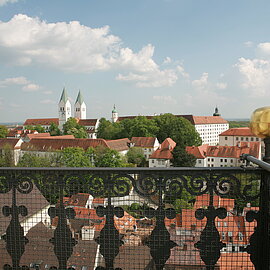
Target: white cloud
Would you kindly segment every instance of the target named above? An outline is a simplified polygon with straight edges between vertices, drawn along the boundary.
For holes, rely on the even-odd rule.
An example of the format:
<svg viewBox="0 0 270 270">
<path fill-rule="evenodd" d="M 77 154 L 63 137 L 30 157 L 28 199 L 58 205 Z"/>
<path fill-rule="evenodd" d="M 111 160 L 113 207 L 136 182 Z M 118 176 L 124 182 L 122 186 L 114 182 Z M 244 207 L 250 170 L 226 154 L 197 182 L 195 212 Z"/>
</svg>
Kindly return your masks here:
<svg viewBox="0 0 270 270">
<path fill-rule="evenodd" d="M 248 42 L 244 42 L 244 46 L 249 48 L 252 47 L 253 47 L 253 42 L 251 41 L 246 41 Z"/>
<path fill-rule="evenodd" d="M 1 81 L 0 82 L 0 87 L 5 87 L 9 85 L 24 85 L 30 83 L 30 81 L 29 81 L 24 77 L 23 76 L 19 77 L 7 78 Z"/>
<path fill-rule="evenodd" d="M 216 83 L 216 87 L 219 89 L 223 89 L 222 90 L 227 88 L 227 83 L 219 82 L 220 83 Z"/>
<path fill-rule="evenodd" d="M 56 102 L 54 100 L 46 99 L 45 100 L 41 100 L 40 103 L 43 104 L 55 104 Z"/>
<path fill-rule="evenodd" d="M 40 88 L 40 86 L 36 84 L 31 83 L 27 85 L 26 84 L 23 88 L 22 87 L 23 91 L 27 92 L 31 92 L 36 91 Z"/>
<path fill-rule="evenodd" d="M 194 88 L 202 89 L 206 87 L 208 83 L 208 73 L 206 72 L 202 74 L 201 78 L 197 80 L 193 80 L 192 82 L 192 86 L 196 87 Z"/>
<path fill-rule="evenodd" d="M 185 78 L 187 79 L 191 76 L 184 70 L 183 66 L 178 65 L 177 68 L 178 72 Z"/>
<path fill-rule="evenodd" d="M 164 104 L 169 105 L 173 105 L 177 104 L 177 101 L 171 96 L 153 96 L 153 100 L 158 101 Z"/>
<path fill-rule="evenodd" d="M 15 85 L 19 85 L 23 86 L 22 89 L 23 91 L 28 92 L 36 91 L 41 87 L 38 85 L 33 83 L 26 78 L 22 76 L 20 77 L 7 78 L 1 81 L 0 82 L 0 88 L 5 88 L 9 86 Z"/>
<path fill-rule="evenodd" d="M 163 64 L 170 64 L 172 61 L 173 60 L 169 57 L 166 57 L 163 62 Z"/>
<path fill-rule="evenodd" d="M 19 1 L 17 0 L 0 0 L 0 6 L 3 6 L 7 4 L 8 3 L 14 3 Z"/>
<path fill-rule="evenodd" d="M 9 22 L 0 22 L 0 61 L 6 64 L 21 65 L 45 65 L 64 70 L 74 72 L 87 72 L 113 70 L 119 70 L 118 80 L 133 81 L 138 87 L 154 87 L 169 86 L 175 83 L 177 79 L 176 72 L 172 69 L 166 69 L 162 70 L 158 64 L 153 60 L 154 50 L 154 46 L 149 44 L 136 53 L 132 49 L 123 47 L 120 37 L 110 34 L 109 26 L 94 28 L 82 25 L 78 21 L 49 23 L 42 21 L 38 18 L 34 18 L 21 14 L 17 14 Z M 132 76 L 121 73 L 125 72 L 137 75 L 138 80 Z M 143 76 L 143 80 L 139 79 Z M 169 57 L 166 61 L 169 62 Z"/>
<path fill-rule="evenodd" d="M 260 59 L 250 59 L 240 58 L 237 63 L 236 66 L 238 69 L 243 78 L 242 87 L 246 89 L 249 89 L 252 96 L 263 96 L 269 93 L 266 91 L 269 89 L 270 85 L 270 62 L 266 60 Z"/>
<path fill-rule="evenodd" d="M 124 75 L 120 74 L 116 77 L 117 80 L 122 81 L 130 81 L 135 82 L 136 86 L 141 88 L 146 87 L 156 87 L 171 86 L 176 82 L 178 78 L 174 70 L 154 70 L 154 71 L 141 74 L 129 73 L 128 75 Z"/>
</svg>

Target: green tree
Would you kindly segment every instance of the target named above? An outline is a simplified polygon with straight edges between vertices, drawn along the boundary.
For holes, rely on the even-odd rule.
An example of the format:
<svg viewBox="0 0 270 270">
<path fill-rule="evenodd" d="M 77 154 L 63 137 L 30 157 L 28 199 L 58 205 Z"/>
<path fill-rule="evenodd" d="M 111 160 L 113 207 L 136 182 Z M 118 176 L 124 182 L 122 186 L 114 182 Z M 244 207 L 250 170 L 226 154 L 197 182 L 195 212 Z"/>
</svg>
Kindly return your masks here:
<svg viewBox="0 0 270 270">
<path fill-rule="evenodd" d="M 144 116 L 138 116 L 132 122 L 131 121 L 132 125 L 130 129 L 130 137 L 155 137 L 158 132 L 159 128 L 155 121 L 151 120 L 153 119 L 148 119 Z"/>
<path fill-rule="evenodd" d="M 185 148 L 182 147 L 184 146 L 178 145 L 177 144 L 175 148 L 174 148 L 172 153 L 173 155 L 172 163 L 174 167 L 194 167 L 196 163 L 196 157 L 193 155 L 186 152 Z"/>
<path fill-rule="evenodd" d="M 63 166 L 68 167 L 93 167 L 93 165 L 89 157 L 89 154 L 83 149 L 79 147 L 68 147 L 60 151 L 61 157 L 61 162 Z"/>
<path fill-rule="evenodd" d="M 37 154 L 31 153 L 25 153 L 20 159 L 17 165 L 19 167 L 51 167 L 52 165 L 52 161 L 50 158 L 46 157 L 42 157 L 35 155 Z"/>
<path fill-rule="evenodd" d="M 87 138 L 88 136 L 87 132 L 85 127 L 78 124 L 77 120 L 74 118 L 69 118 L 65 124 L 63 126 L 63 133 L 66 135 L 74 135 L 75 138 Z"/>
<path fill-rule="evenodd" d="M 7 144 L 3 146 L 3 147 L 0 151 L 1 151 L 0 162 L 0 167 L 11 167 L 15 166 L 14 153 L 14 152 L 10 145 L 8 144 Z"/>
<path fill-rule="evenodd" d="M 123 167 L 123 161 L 119 153 L 115 150 L 114 150 L 100 146 L 99 146 L 95 149 L 94 162 L 96 167 Z"/>
<path fill-rule="evenodd" d="M 8 134 L 8 130 L 6 126 L 2 125 L 0 125 L 0 138 L 6 138 L 7 134 Z"/>
<path fill-rule="evenodd" d="M 44 127 L 40 125 L 34 125 L 36 126 L 31 125 L 27 125 L 26 127 L 25 125 L 25 129 L 30 130 L 34 130 L 38 132 L 39 133 L 44 133 L 45 131 Z"/>
<path fill-rule="evenodd" d="M 157 135 L 157 137 L 160 142 L 164 141 L 168 137 L 172 139 L 176 142 L 177 145 L 181 145 L 183 149 L 186 146 L 194 146 L 192 145 L 198 146 L 202 144 L 202 141 L 198 133 L 195 129 L 195 128 L 189 121 L 182 117 L 177 117 L 171 114 L 165 114 L 158 116 L 154 117 L 154 120 L 159 128 Z"/>
<path fill-rule="evenodd" d="M 127 162 L 130 163 L 136 164 L 137 166 L 142 167 L 146 165 L 146 159 L 145 157 L 142 149 L 137 147 L 134 147 L 130 148 L 126 155 L 127 157 Z"/>
<path fill-rule="evenodd" d="M 57 125 L 55 123 L 51 123 L 50 127 L 49 128 L 49 132 L 51 136 L 57 136 L 61 135 L 61 132 Z"/>
</svg>

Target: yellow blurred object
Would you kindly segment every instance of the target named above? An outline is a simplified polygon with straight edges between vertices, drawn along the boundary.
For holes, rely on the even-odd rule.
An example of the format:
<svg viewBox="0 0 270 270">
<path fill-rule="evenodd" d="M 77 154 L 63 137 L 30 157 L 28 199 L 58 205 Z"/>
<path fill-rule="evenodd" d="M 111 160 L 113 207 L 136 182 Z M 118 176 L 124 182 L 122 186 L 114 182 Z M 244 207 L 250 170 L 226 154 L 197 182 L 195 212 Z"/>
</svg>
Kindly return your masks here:
<svg viewBox="0 0 270 270">
<path fill-rule="evenodd" d="M 250 128 L 253 133 L 257 136 L 262 138 L 269 137 L 270 137 L 270 107 L 263 107 L 255 110 L 251 116 L 250 124 Z"/>
</svg>

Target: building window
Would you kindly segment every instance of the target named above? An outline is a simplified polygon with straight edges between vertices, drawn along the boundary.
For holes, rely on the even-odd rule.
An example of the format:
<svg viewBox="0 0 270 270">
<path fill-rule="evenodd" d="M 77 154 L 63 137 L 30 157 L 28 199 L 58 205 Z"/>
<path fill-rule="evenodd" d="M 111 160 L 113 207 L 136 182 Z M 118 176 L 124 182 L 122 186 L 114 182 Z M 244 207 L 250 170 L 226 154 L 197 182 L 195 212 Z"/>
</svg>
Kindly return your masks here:
<svg viewBox="0 0 270 270">
<path fill-rule="evenodd" d="M 210 158 L 208 158 L 208 161 L 210 161 Z"/>
<path fill-rule="evenodd" d="M 228 140 L 228 137 L 225 136 L 225 140 Z"/>
<path fill-rule="evenodd" d="M 254 141 L 254 140 L 253 136 L 250 140 L 253 141 Z"/>
<path fill-rule="evenodd" d="M 220 162 L 223 162 L 223 159 L 220 159 Z"/>
<path fill-rule="evenodd" d="M 224 232 L 220 233 L 223 234 L 221 236 L 223 241 L 224 240 L 226 239 L 226 233 Z"/>
<path fill-rule="evenodd" d="M 243 241 L 243 235 L 240 231 L 239 234 L 239 241 Z"/>
<path fill-rule="evenodd" d="M 224 162 L 227 162 L 227 159 L 224 159 Z"/>
<path fill-rule="evenodd" d="M 259 141 L 259 138 L 256 138 L 256 141 Z"/>
<path fill-rule="evenodd" d="M 201 160 L 198 160 L 198 163 L 201 164 Z"/>
<path fill-rule="evenodd" d="M 241 137 L 241 141 L 245 140 L 243 139 L 245 138 Z"/>
<path fill-rule="evenodd" d="M 236 140 L 239 140 L 238 136 L 237 138 L 236 136 Z"/>
<path fill-rule="evenodd" d="M 232 162 L 230 163 L 233 163 L 233 159 L 229 160 Z"/>
<path fill-rule="evenodd" d="M 246 137 L 246 141 L 248 141 L 248 137 Z"/>
</svg>

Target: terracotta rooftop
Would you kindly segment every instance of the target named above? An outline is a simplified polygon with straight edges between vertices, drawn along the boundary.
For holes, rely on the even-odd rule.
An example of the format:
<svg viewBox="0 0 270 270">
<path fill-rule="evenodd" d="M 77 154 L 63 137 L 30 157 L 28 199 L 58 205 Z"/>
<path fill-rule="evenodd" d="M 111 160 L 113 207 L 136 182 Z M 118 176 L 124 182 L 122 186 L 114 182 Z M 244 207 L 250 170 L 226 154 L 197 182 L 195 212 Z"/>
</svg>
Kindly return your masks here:
<svg viewBox="0 0 270 270">
<path fill-rule="evenodd" d="M 166 138 L 162 143 L 158 149 L 148 158 L 153 159 L 172 159 L 173 157 L 172 152 L 176 144 L 171 138 Z"/>
<path fill-rule="evenodd" d="M 225 131 L 218 136 L 250 136 L 254 137 L 255 136 L 251 131 L 249 127 L 243 127 L 239 128 L 231 128 Z"/>
<path fill-rule="evenodd" d="M 209 157 L 223 157 L 234 158 L 238 158 L 243 154 L 249 154 L 257 158 L 259 158 L 260 148 L 260 142 L 242 142 L 237 146 L 208 146 L 206 156 Z"/>
<path fill-rule="evenodd" d="M 208 146 L 206 143 L 205 145 L 197 146 L 188 146 L 186 147 L 186 151 L 190 154 L 194 155 L 197 159 L 202 159 L 206 158 L 206 154 Z"/>
<path fill-rule="evenodd" d="M 79 119 L 78 122 L 79 125 L 86 126 L 95 126 L 97 124 L 98 120 L 99 119 Z"/>
<path fill-rule="evenodd" d="M 124 139 L 110 140 L 106 140 L 106 142 L 109 148 L 117 151 L 124 151 L 129 149 L 128 144 L 129 146 L 130 140 L 127 138 L 122 138 Z"/>
<path fill-rule="evenodd" d="M 70 139 L 56 138 L 55 140 L 53 136 L 45 139 L 43 138 L 36 139 L 36 138 L 32 139 L 31 141 L 26 143 L 26 142 L 22 144 L 22 150 L 33 151 L 48 151 L 61 150 L 68 147 L 78 147 L 82 148 L 86 150 L 90 147 L 94 148 L 98 146 L 101 146 L 109 148 L 108 144 L 107 143 L 104 139 Z"/>
<path fill-rule="evenodd" d="M 131 143 L 134 143 L 135 148 L 136 147 L 140 147 L 153 148 L 155 143 L 156 139 L 155 137 L 132 137 L 131 139 Z"/>
<path fill-rule="evenodd" d="M 27 119 L 24 124 L 24 126 L 29 125 L 51 125 L 49 124 L 54 123 L 58 125 L 59 125 L 59 119 L 57 118 L 45 118 L 47 119 L 43 118 L 45 119 Z"/>
<path fill-rule="evenodd" d="M 18 138 L 0 138 L 0 149 L 2 149 L 7 146 L 12 147 L 10 148 L 15 149 L 20 139 Z"/>
<path fill-rule="evenodd" d="M 220 116 L 202 116 L 184 115 L 175 115 L 178 117 L 182 117 L 186 119 L 192 123 L 194 125 L 211 124 L 228 124 L 228 121 L 224 119 Z"/>
</svg>

